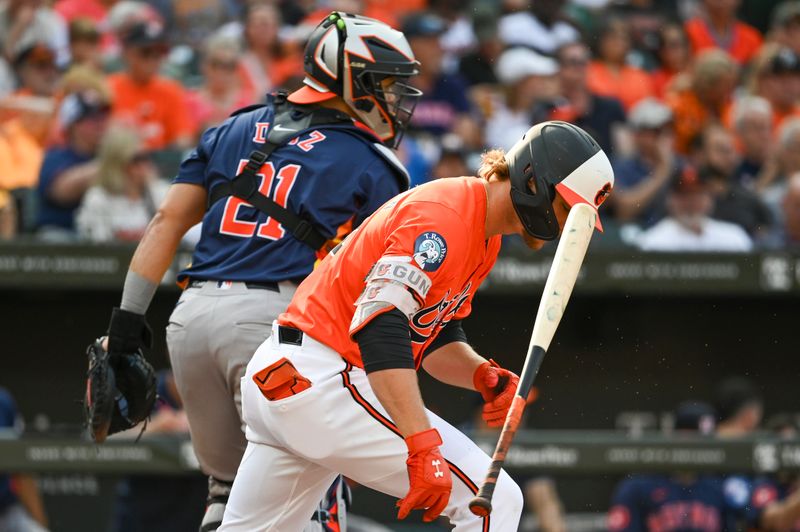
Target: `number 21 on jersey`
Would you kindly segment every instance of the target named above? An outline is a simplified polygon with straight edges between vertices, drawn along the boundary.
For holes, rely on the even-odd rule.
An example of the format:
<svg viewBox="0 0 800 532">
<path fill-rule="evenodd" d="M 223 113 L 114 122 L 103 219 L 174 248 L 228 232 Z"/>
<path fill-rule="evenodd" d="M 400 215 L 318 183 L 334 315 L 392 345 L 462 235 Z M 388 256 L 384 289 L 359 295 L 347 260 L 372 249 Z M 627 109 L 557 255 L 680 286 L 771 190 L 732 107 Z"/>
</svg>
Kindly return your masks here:
<svg viewBox="0 0 800 532">
<path fill-rule="evenodd" d="M 253 207 L 249 203 L 241 199 L 231 196 L 226 201 L 222 218 L 220 224 L 220 233 L 245 238 L 256 236 L 270 240 L 278 240 L 284 236 L 285 230 L 279 222 L 270 216 L 262 223 L 237 219 L 241 207 Z M 289 195 L 299 173 L 301 166 L 294 164 L 290 164 L 281 168 L 277 173 L 272 162 L 268 160 L 256 175 L 261 179 L 258 193 L 270 197 L 280 206 L 286 208 Z M 248 159 L 241 159 L 235 175 L 240 174 L 248 162 Z"/>
</svg>

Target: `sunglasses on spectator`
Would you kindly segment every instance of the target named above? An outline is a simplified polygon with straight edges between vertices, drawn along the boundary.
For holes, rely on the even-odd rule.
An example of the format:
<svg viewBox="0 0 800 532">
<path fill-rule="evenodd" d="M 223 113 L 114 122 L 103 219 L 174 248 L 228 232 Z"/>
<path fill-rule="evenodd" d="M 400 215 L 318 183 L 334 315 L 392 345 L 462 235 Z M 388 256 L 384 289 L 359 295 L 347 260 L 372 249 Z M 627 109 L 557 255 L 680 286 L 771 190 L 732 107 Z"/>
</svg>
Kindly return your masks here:
<svg viewBox="0 0 800 532">
<path fill-rule="evenodd" d="M 583 67 L 588 65 L 589 61 L 586 57 L 566 57 L 561 61 L 561 65 L 571 67 Z"/>
<path fill-rule="evenodd" d="M 228 71 L 236 69 L 238 64 L 236 60 L 227 60 L 215 58 L 210 58 L 209 63 L 210 67 Z"/>
<path fill-rule="evenodd" d="M 135 164 L 139 163 L 148 162 L 152 160 L 150 153 L 146 151 L 140 151 L 131 156 L 129 163 L 131 164 Z"/>
<path fill-rule="evenodd" d="M 141 57 L 150 59 L 163 57 L 166 52 L 165 48 L 161 46 L 149 46 L 145 47 L 141 47 L 137 49 L 137 52 Z"/>
</svg>

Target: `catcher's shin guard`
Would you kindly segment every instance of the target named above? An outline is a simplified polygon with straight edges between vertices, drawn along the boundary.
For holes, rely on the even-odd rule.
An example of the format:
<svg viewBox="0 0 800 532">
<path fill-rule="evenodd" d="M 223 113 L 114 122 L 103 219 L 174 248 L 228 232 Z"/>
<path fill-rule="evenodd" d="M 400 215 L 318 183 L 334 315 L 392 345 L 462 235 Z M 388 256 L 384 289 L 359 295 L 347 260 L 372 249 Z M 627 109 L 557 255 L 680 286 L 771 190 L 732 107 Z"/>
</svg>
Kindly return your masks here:
<svg viewBox="0 0 800 532">
<path fill-rule="evenodd" d="M 313 515 L 310 523 L 304 528 L 303 532 L 346 532 L 347 528 L 347 507 L 350 502 L 350 491 L 342 476 L 339 476 L 327 491 L 319 506 Z"/>
<path fill-rule="evenodd" d="M 232 482 L 223 481 L 210 476 L 208 487 L 209 492 L 205 514 L 201 523 L 200 532 L 211 532 L 215 531 L 221 526 L 225 509 L 232 486 Z"/>
</svg>

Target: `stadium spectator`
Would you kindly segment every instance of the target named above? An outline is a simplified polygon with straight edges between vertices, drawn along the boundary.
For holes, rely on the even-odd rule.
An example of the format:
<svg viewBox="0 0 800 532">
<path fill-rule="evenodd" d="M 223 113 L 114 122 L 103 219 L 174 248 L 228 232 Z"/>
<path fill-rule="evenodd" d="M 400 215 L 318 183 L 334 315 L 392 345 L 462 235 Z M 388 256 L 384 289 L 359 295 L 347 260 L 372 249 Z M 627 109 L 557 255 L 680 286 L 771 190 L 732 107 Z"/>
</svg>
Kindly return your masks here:
<svg viewBox="0 0 800 532">
<path fill-rule="evenodd" d="M 63 101 L 59 111 L 59 120 L 66 133 L 65 144 L 47 149 L 41 168 L 38 186 L 38 211 L 37 224 L 40 237 L 60 240 L 69 239 L 73 236 L 74 224 L 74 215 L 86 191 L 94 184 L 98 177 L 99 165 L 96 159 L 97 150 L 106 130 L 110 109 L 108 102 L 99 93 L 87 91 L 69 95 Z"/>
<path fill-rule="evenodd" d="M 97 181 L 85 194 L 76 215 L 76 226 L 79 236 L 93 242 L 138 242 L 167 192 L 169 185 L 158 178 L 156 169 L 137 134 L 132 129 L 113 127 L 104 136 L 98 151 L 97 162 L 99 167 Z"/>
<path fill-rule="evenodd" d="M 732 93 L 735 87 L 738 73 L 738 67 L 728 54 L 720 50 L 708 50 L 701 53 L 694 62 L 688 87 L 669 95 L 666 101 L 673 111 L 676 136 L 676 147 L 679 153 L 687 154 L 692 140 L 700 133 L 707 123 L 714 120 L 722 121 L 729 107 Z"/>
<path fill-rule="evenodd" d="M 751 380 L 744 377 L 729 377 L 718 383 L 714 391 L 714 404 L 717 415 L 717 428 L 716 433 L 718 437 L 740 437 L 753 433 L 759 426 L 762 420 L 763 412 L 763 398 L 757 386 Z"/>
<path fill-rule="evenodd" d="M 241 52 L 237 42 L 220 34 L 209 38 L 204 44 L 202 67 L 204 82 L 202 86 L 188 92 L 187 96 L 190 116 L 195 122 L 195 131 L 201 133 L 209 127 L 220 124 L 234 111 L 257 101 L 256 95 L 244 87 L 242 81 L 236 74 L 240 66 L 239 59 Z M 258 95 L 258 99 L 263 98 L 263 94 Z"/>
<path fill-rule="evenodd" d="M 19 86 L 15 95 L 28 95 L 46 97 L 51 97 L 55 95 L 59 76 L 55 52 L 46 44 L 42 42 L 35 42 L 20 50 L 14 57 L 13 65 L 19 81 Z"/>
<path fill-rule="evenodd" d="M 423 96 L 419 99 L 410 123 L 410 133 L 426 134 L 436 138 L 451 131 L 462 137 L 466 145 L 471 148 L 481 148 L 481 131 L 472 115 L 472 107 L 466 95 L 466 82 L 457 74 L 448 74 L 443 71 L 443 51 L 438 40 L 446 28 L 443 20 L 434 15 L 425 12 L 412 15 L 403 22 L 402 31 L 407 38 L 417 60 L 424 66 L 418 75 L 411 79 L 410 83 L 423 92 Z"/>
<path fill-rule="evenodd" d="M 659 66 L 651 73 L 651 77 L 655 96 L 663 99 L 669 93 L 680 89 L 678 82 L 683 74 L 688 71 L 691 58 L 688 40 L 682 26 L 673 23 L 663 25 L 658 34 L 658 41 L 657 54 Z"/>
<path fill-rule="evenodd" d="M 168 148 L 184 149 L 191 144 L 193 131 L 186 104 L 185 91 L 178 83 L 162 77 L 157 73 L 168 48 L 162 26 L 155 21 L 136 23 L 125 29 L 122 35 L 123 53 L 126 70 L 109 76 L 108 82 L 114 96 L 112 113 L 115 119 L 122 121 L 140 132 L 148 149 L 157 150 Z"/>
<path fill-rule="evenodd" d="M 440 43 L 445 54 L 445 63 L 457 61 L 458 57 L 470 50 L 474 49 L 477 42 L 477 38 L 473 30 L 473 25 L 463 5 L 463 0 L 429 0 L 429 11 L 440 18 L 445 22 L 446 28 L 440 39 Z M 477 12 L 474 16 L 481 16 Z"/>
<path fill-rule="evenodd" d="M 15 475 L 13 479 L 10 475 L 0 474 L 0 530 L 12 532 L 46 532 L 48 523 L 39 491 L 33 478 L 26 475 Z M 21 420 L 14 400 L 10 393 L 4 388 L 0 386 L 0 431 L 9 431 L 9 435 L 17 435 L 21 430 Z"/>
<path fill-rule="evenodd" d="M 69 23 L 69 40 L 71 59 L 71 66 L 80 65 L 85 65 L 100 70 L 102 67 L 102 54 L 100 45 L 101 35 L 96 24 L 91 19 L 85 18 L 76 18 Z"/>
<path fill-rule="evenodd" d="M 680 178 L 674 182 L 667 200 L 668 216 L 640 235 L 639 246 L 646 251 L 660 251 L 707 252 L 717 251 L 734 252 L 746 252 L 752 250 L 752 242 L 745 231 L 735 224 L 715 220 L 710 217 L 713 207 L 713 200 L 708 187 L 692 166 L 685 165 L 681 171 Z"/>
<path fill-rule="evenodd" d="M 283 41 L 278 34 L 281 24 L 280 12 L 271 2 L 260 0 L 256 0 L 248 4 L 245 9 L 243 35 L 246 50 L 242 57 L 244 87 L 253 93 L 261 101 L 270 90 L 283 87 L 293 77 L 301 75 L 303 71 L 303 56 L 293 43 Z"/>
<path fill-rule="evenodd" d="M 792 118 L 784 123 L 779 131 L 777 139 L 777 148 L 773 158 L 764 166 L 756 184 L 756 188 L 761 197 L 770 209 L 776 222 L 783 223 L 781 204 L 786 191 L 788 178 L 796 173 L 800 172 L 800 118 Z"/>
<path fill-rule="evenodd" d="M 758 240 L 766 236 L 771 229 L 772 217 L 769 209 L 755 193 L 745 188 L 736 181 L 735 173 L 740 164 L 741 159 L 736 150 L 734 137 L 731 132 L 720 125 L 712 123 L 703 130 L 701 156 L 703 164 L 704 181 L 708 183 L 709 190 L 713 198 L 714 206 L 711 215 L 713 219 L 734 223 L 743 228 L 751 238 Z"/>
<path fill-rule="evenodd" d="M 493 105 L 485 127 L 485 142 L 486 146 L 508 148 L 520 139 L 530 127 L 532 113 L 536 104 L 554 98 L 557 88 L 558 63 L 553 59 L 539 54 L 526 48 L 519 47 L 506 50 L 495 63 L 496 76 L 502 84 L 505 98 Z"/>
<path fill-rule="evenodd" d="M 21 188 L 31 188 L 36 186 L 44 153 L 44 147 L 48 137 L 54 111 L 54 99 L 32 96 L 15 96 L 0 103 L 0 112 L 8 112 L 12 117 L 0 122 L 0 159 L 2 166 L 0 173 L 0 190 L 10 191 Z"/>
<path fill-rule="evenodd" d="M 763 40 L 761 34 L 753 27 L 737 19 L 737 10 L 742 0 L 702 0 L 703 11 L 700 15 L 687 21 L 685 27 L 694 54 L 696 55 L 705 50 L 717 48 L 726 51 L 739 65 L 744 65 L 754 58 L 762 44 Z"/>
<path fill-rule="evenodd" d="M 458 72 L 470 86 L 481 85 L 493 85 L 498 82 L 493 65 L 504 49 L 500 39 L 497 24 L 497 18 L 492 11 L 477 13 L 473 21 L 473 30 L 477 40 L 477 44 L 474 50 L 463 55 L 459 62 Z"/>
<path fill-rule="evenodd" d="M 774 247 L 796 249 L 800 248 L 800 174 L 794 174 L 789 178 L 785 195 L 784 195 L 782 204 L 783 210 L 783 223 L 779 230 Z"/>
<path fill-rule="evenodd" d="M 787 118 L 800 116 L 800 70 L 800 57 L 790 49 L 778 47 L 771 45 L 765 45 L 761 54 L 757 57 L 750 77 L 749 88 L 751 93 L 765 98 L 770 102 L 773 114 L 773 132 L 777 131 Z"/>
<path fill-rule="evenodd" d="M 443 136 L 440 155 L 431 172 L 431 176 L 435 179 L 457 176 L 463 176 L 470 175 L 471 171 L 467 165 L 467 155 L 463 143 L 460 138 L 452 134 Z"/>
<path fill-rule="evenodd" d="M 555 482 L 551 478 L 538 476 L 531 479 L 525 483 L 524 491 L 525 501 L 532 511 L 536 516 L 538 524 L 538 530 L 545 532 L 566 532 L 567 528 L 564 518 L 564 509 L 556 488 Z"/>
<path fill-rule="evenodd" d="M 678 161 L 674 153 L 674 137 L 671 126 L 672 114 L 670 108 L 655 99 L 648 98 L 635 105 L 628 116 L 628 124 L 632 132 L 634 152 L 631 157 L 614 161 L 615 187 L 612 197 L 616 218 L 621 222 L 634 222 L 643 227 L 651 226 L 664 216 L 666 199 L 670 186 L 670 180 L 677 172 Z"/>
<path fill-rule="evenodd" d="M 605 152 L 610 156 L 614 155 L 614 150 L 619 143 L 620 130 L 625 125 L 626 117 L 621 103 L 616 98 L 607 98 L 594 94 L 587 85 L 587 73 L 590 56 L 588 47 L 580 41 L 563 46 L 558 50 L 559 76 L 560 96 L 553 101 L 542 105 L 534 112 L 534 123 L 546 120 L 562 120 L 576 124 L 591 134 Z"/>
<path fill-rule="evenodd" d="M 105 20 L 108 14 L 108 8 L 116 2 L 116 0 L 56 0 L 53 4 L 54 11 L 59 14 L 64 21 L 71 25 L 74 21 L 82 19 L 90 21 L 96 25 L 102 24 Z"/>
<path fill-rule="evenodd" d="M 568 43 L 577 42 L 580 38 L 580 34 L 574 26 L 565 20 L 563 12 L 567 0 L 538 0 L 530 3 L 528 9 L 508 14 L 502 17 L 499 22 L 499 34 L 504 43 L 509 46 L 525 46 L 545 55 L 553 56 L 559 48 Z"/>
<path fill-rule="evenodd" d="M 60 16 L 56 13 L 41 0 L 5 0 L 0 6 L 0 51 L 3 56 L 10 58 L 17 56 L 21 51 L 29 48 L 38 43 L 43 43 L 49 48 L 55 51 L 58 66 L 63 66 L 67 64 L 69 57 L 67 28 Z"/>
<path fill-rule="evenodd" d="M 15 204 L 11 195 L 5 190 L 0 189 L 0 241 L 12 239 L 16 234 L 17 230 L 17 216 Z"/>
<path fill-rule="evenodd" d="M 742 159 L 735 173 L 735 181 L 745 187 L 751 189 L 755 187 L 755 183 L 762 169 L 769 159 L 772 151 L 774 151 L 772 144 L 772 131 L 773 115 L 771 105 L 767 99 L 757 96 L 743 96 L 736 101 L 732 110 L 732 128 L 736 135 L 736 139 L 741 153 Z"/>
<path fill-rule="evenodd" d="M 638 102 L 654 94 L 650 76 L 642 69 L 629 65 L 627 61 L 631 48 L 631 38 L 628 24 L 621 18 L 611 18 L 600 28 L 596 48 L 595 59 L 590 63 L 587 73 L 588 86 L 591 91 L 601 96 L 618 98 L 627 112 Z"/>
<path fill-rule="evenodd" d="M 616 486 L 608 516 L 608 528 L 610 532 L 682 531 L 728 531 L 739 530 L 737 523 L 740 514 L 737 508 L 728 501 L 722 479 L 684 471 L 669 475 L 632 475 Z M 706 403 L 687 401 L 679 405 L 675 413 L 675 432 L 679 437 L 712 435 L 714 428 L 714 412 L 712 407 Z"/>
<path fill-rule="evenodd" d="M 794 0 L 788 0 L 778 4 L 773 11 L 772 15 L 769 38 L 780 45 L 787 47 L 794 51 L 796 54 L 800 54 L 800 1 Z"/>
</svg>

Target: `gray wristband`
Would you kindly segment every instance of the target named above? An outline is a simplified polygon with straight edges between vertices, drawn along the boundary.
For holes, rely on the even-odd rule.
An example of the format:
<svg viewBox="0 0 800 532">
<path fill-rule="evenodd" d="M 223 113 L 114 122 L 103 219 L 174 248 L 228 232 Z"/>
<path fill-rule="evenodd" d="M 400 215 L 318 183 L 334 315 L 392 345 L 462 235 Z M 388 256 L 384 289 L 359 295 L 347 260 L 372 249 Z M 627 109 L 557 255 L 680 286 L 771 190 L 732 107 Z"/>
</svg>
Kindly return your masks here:
<svg viewBox="0 0 800 532">
<path fill-rule="evenodd" d="M 129 270 L 125 280 L 120 307 L 123 310 L 143 315 L 145 314 L 151 302 L 158 285 L 135 272 Z"/>
</svg>

